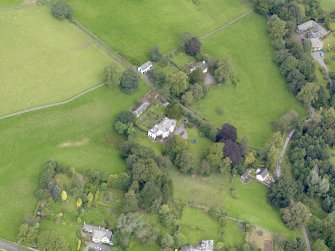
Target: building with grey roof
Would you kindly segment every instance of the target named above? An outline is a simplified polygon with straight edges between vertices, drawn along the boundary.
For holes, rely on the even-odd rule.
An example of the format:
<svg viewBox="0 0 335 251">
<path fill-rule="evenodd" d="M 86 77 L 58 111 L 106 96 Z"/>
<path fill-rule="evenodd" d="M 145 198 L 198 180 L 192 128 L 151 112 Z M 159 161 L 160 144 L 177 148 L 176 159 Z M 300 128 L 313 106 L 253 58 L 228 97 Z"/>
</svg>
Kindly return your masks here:
<svg viewBox="0 0 335 251">
<path fill-rule="evenodd" d="M 314 21 L 312 20 L 310 20 L 297 26 L 297 32 L 300 33 L 306 33 L 307 37 L 312 38 L 317 38 L 321 39 L 325 37 L 328 33 L 328 31 L 326 30 L 320 25 Z"/>
<path fill-rule="evenodd" d="M 212 240 L 204 240 L 199 243 L 199 244 L 194 246 L 192 245 L 187 245 L 178 249 L 181 251 L 214 251 L 214 241 Z"/>
<path fill-rule="evenodd" d="M 208 68 L 205 61 L 201 61 L 203 62 L 198 62 L 191 66 L 190 70 L 189 71 L 190 73 L 199 68 L 204 72 L 202 73 L 207 73 L 208 69 Z"/>
<path fill-rule="evenodd" d="M 138 71 L 143 74 L 151 70 L 153 65 L 151 61 L 149 61 L 143 64 L 139 67 L 138 66 Z"/>
<path fill-rule="evenodd" d="M 140 117 L 141 114 L 149 107 L 150 103 L 146 101 L 145 101 L 141 103 L 133 109 L 133 113 L 138 117 Z"/>
<path fill-rule="evenodd" d="M 151 139 L 155 140 L 156 138 L 161 136 L 163 139 L 168 137 L 175 129 L 176 124 L 176 120 L 172 119 L 170 119 L 167 117 L 165 117 L 161 122 L 153 126 L 148 132 L 148 137 Z"/>
<path fill-rule="evenodd" d="M 112 245 L 112 231 L 109 230 L 99 226 L 97 226 L 86 224 L 84 222 L 83 229 L 84 231 L 90 233 L 91 235 L 92 241 L 96 243 L 102 243 Z"/>
</svg>

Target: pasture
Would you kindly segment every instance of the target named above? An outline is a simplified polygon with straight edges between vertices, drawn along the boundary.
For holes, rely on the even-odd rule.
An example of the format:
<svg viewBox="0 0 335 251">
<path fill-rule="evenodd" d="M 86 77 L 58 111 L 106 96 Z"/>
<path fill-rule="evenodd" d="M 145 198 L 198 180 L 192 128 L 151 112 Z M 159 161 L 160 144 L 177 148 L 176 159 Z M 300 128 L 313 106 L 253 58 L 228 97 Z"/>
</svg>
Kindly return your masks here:
<svg viewBox="0 0 335 251">
<path fill-rule="evenodd" d="M 202 40 L 204 52 L 216 58 L 226 57 L 230 58 L 237 76 L 240 81 L 235 88 L 229 83 L 212 87 L 209 91 L 208 96 L 204 99 L 197 102 L 193 105 L 195 110 L 219 127 L 228 122 L 236 126 L 238 130 L 239 138 L 247 137 L 251 146 L 256 147 L 262 147 L 269 138 L 272 133 L 271 121 L 275 120 L 290 110 L 294 109 L 304 116 L 306 112 L 303 108 L 289 91 L 285 82 L 279 71 L 278 67 L 273 61 L 274 50 L 270 42 L 266 29 L 266 19 L 254 13 L 253 13 L 222 31 L 208 38 Z M 218 108 L 223 109 L 223 113 L 218 112 Z"/>
<path fill-rule="evenodd" d="M 134 95 L 125 95 L 117 88 L 110 89 L 103 87 L 69 104 L 0 121 L 0 152 L 2 153 L 0 161 L 0 200 L 4 202 L 0 208 L 0 236 L 12 240 L 16 239 L 18 227 L 25 215 L 34 211 L 36 204 L 34 194 L 38 185 L 40 169 L 43 163 L 50 159 L 56 160 L 62 164 L 75 167 L 77 171 L 86 168 L 102 169 L 110 173 L 119 173 L 125 170 L 126 166 L 125 162 L 121 159 L 117 148 L 123 140 L 115 135 L 106 136 L 111 133 L 112 123 L 116 114 L 134 105 L 147 92 L 148 88 L 144 83 Z"/>
<path fill-rule="evenodd" d="M 203 0 L 198 4 L 190 0 L 146 0 L 142 1 L 120 0 L 108 1 L 110 0 L 100 0 L 98 5 L 95 1 L 87 0 L 68 0 L 74 11 L 75 18 L 79 20 L 85 26 L 113 48 L 133 63 L 139 65 L 148 60 L 148 51 L 154 46 L 159 45 L 163 54 L 178 46 L 178 38 L 182 32 L 190 32 L 197 36 L 207 33 L 252 8 L 252 4 L 242 0 Z"/>
<path fill-rule="evenodd" d="M 282 234 L 288 237 L 299 236 L 299 231 L 291 231 L 285 227 L 280 218 L 279 211 L 271 206 L 267 201 L 267 189 L 262 185 L 256 182 L 252 182 L 247 184 L 242 184 L 238 178 L 234 178 L 230 181 L 228 177 L 224 176 L 214 175 L 205 178 L 201 177 L 190 176 L 182 175 L 176 171 L 172 170 L 169 173 L 174 185 L 174 194 L 176 199 L 180 201 L 189 203 L 196 206 L 222 208 L 231 216 L 269 230 L 269 231 Z M 234 193 L 230 191 L 234 188 Z"/>
<path fill-rule="evenodd" d="M 21 1 L 23 0 L 0 0 L 0 7 L 9 7 L 17 5 L 23 2 Z"/>
<path fill-rule="evenodd" d="M 59 21 L 52 16 L 49 9 L 45 7 L 35 6 L 25 8 L 16 10 L 0 10 L 0 18 L 1 22 L 0 31 L 1 35 L 0 40 L 1 45 L 0 50 L 1 57 L 0 62 L 0 75 L 2 79 L 0 86 L 1 99 L 0 104 L 0 116 L 10 113 L 26 109 L 67 99 L 101 82 L 104 67 L 111 63 L 111 59 L 101 50 L 96 47 L 82 32 L 73 25 L 66 21 Z"/>
<path fill-rule="evenodd" d="M 324 11 L 329 12 L 334 11 L 335 9 L 335 1 L 331 0 L 322 0 L 320 1 L 321 7 L 322 7 Z"/>
</svg>

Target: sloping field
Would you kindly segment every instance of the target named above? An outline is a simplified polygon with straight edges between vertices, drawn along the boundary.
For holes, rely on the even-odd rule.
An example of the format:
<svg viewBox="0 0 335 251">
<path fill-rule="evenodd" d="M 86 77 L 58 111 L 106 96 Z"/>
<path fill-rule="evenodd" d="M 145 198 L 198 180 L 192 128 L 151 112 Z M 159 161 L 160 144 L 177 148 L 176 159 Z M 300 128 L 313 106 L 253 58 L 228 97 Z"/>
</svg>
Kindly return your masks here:
<svg viewBox="0 0 335 251">
<path fill-rule="evenodd" d="M 321 6 L 326 12 L 330 12 L 335 10 L 335 1 L 333 0 L 321 0 L 321 3 L 320 1 Z"/>
<path fill-rule="evenodd" d="M 120 143 L 120 138 L 114 135 L 107 140 L 107 136 L 111 131 L 112 125 L 115 115 L 121 111 L 128 109 L 147 92 L 148 87 L 142 84 L 140 89 L 132 96 L 123 94 L 118 88 L 110 89 L 104 87 L 84 96 L 70 104 L 0 121 L 0 150 L 1 154 L 0 163 L 0 236 L 12 240 L 16 239 L 18 227 L 26 214 L 33 212 L 36 202 L 34 195 L 38 185 L 39 175 L 42 164 L 49 159 L 53 159 L 78 170 L 85 168 L 102 169 L 110 173 L 118 173 L 123 171 L 126 167 L 116 148 Z"/>
<path fill-rule="evenodd" d="M 243 0 L 201 0 L 199 5 L 195 4 L 190 0 L 143 0 L 139 1 L 127 0 L 100 0 L 98 5 L 96 1 L 88 0 L 68 0 L 73 8 L 75 17 L 84 25 L 120 53 L 125 56 L 135 64 L 140 64 L 149 58 L 147 55 L 152 46 L 159 45 L 162 51 L 166 52 L 177 47 L 179 35 L 183 32 L 190 32 L 197 36 L 208 32 L 248 10 L 252 8 L 252 5 Z"/>
<path fill-rule="evenodd" d="M 63 22 L 59 21 L 52 16 L 49 9 L 42 7 L 32 6 L 32 7 L 16 10 L 0 10 L 0 56 L 0 74 L 1 78 L 0 89 L 0 116 L 13 112 L 66 99 L 101 82 L 104 67 L 110 63 L 109 57 L 100 50 L 82 33 L 76 27 L 65 21 Z"/>
<path fill-rule="evenodd" d="M 17 5 L 23 2 L 21 1 L 23 0 L 0 0 L 0 7 L 8 7 Z"/>
<path fill-rule="evenodd" d="M 266 30 L 266 19 L 254 13 L 237 22 L 226 29 L 202 41 L 204 52 L 218 58 L 225 56 L 230 58 L 236 73 L 240 81 L 235 88 L 230 84 L 216 86 L 211 88 L 206 98 L 194 104 L 194 108 L 200 113 L 214 123 L 219 127 L 226 122 L 231 123 L 238 128 L 238 133 L 240 138 L 246 136 L 249 140 L 250 146 L 259 147 L 263 146 L 270 136 L 272 132 L 271 121 L 275 120 L 293 108 L 302 115 L 307 114 L 303 108 L 289 91 L 285 82 L 280 74 L 277 65 L 272 61 L 274 51 L 270 43 Z M 219 108 L 224 110 L 223 114 L 216 112 Z"/>
</svg>

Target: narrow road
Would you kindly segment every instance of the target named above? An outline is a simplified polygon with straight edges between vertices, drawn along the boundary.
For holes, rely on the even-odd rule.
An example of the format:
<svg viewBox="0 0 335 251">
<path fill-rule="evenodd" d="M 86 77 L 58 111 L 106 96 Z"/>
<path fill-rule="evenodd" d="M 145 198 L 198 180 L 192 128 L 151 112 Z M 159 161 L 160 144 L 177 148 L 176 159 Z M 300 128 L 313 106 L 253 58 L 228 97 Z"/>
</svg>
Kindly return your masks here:
<svg viewBox="0 0 335 251">
<path fill-rule="evenodd" d="M 301 229 L 301 231 L 303 235 L 305 240 L 306 248 L 307 251 L 311 251 L 311 248 L 309 239 L 305 226 L 302 226 Z"/>
<path fill-rule="evenodd" d="M 295 131 L 295 129 L 293 129 L 289 132 L 288 136 L 287 136 L 281 152 L 280 155 L 280 159 L 282 159 L 284 157 L 287 147 L 289 144 L 293 135 L 294 135 Z M 276 166 L 275 173 L 276 177 L 278 177 L 279 178 L 281 174 L 281 164 L 278 163 Z"/>
<path fill-rule="evenodd" d="M 28 249 L 22 247 L 16 244 L 11 242 L 7 242 L 0 240 L 0 250 L 3 249 L 7 251 L 27 251 Z"/>
</svg>

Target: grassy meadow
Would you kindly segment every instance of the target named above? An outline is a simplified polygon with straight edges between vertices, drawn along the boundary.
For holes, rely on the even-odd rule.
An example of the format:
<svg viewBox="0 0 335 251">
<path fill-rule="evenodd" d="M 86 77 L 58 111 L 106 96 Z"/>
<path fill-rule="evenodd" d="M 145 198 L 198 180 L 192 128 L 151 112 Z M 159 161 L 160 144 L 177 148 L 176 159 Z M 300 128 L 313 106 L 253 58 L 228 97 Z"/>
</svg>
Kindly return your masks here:
<svg viewBox="0 0 335 251">
<path fill-rule="evenodd" d="M 45 7 L 35 6 L 30 7 L 18 10 L 0 10 L 0 18 L 1 22 L 0 31 L 0 52 L 1 56 L 0 63 L 0 75 L 2 79 L 0 86 L 1 99 L 0 104 L 0 116 L 10 113 L 41 105 L 64 100 L 77 94 L 101 82 L 103 70 L 106 65 L 111 64 L 110 58 L 93 44 L 82 32 L 73 25 L 66 21 L 59 21 L 52 16 L 49 9 Z"/>
<path fill-rule="evenodd" d="M 17 5 L 23 2 L 22 0 L 0 0 L 0 7 L 9 7 Z"/>
<path fill-rule="evenodd" d="M 111 131 L 113 119 L 118 112 L 128 109 L 147 92 L 148 87 L 143 84 L 139 90 L 133 95 L 125 95 L 118 88 L 110 89 L 103 87 L 67 105 L 28 114 L 13 118 L 0 121 L 0 151 L 3 155 L 0 159 L 0 200 L 4 202 L 0 208 L 0 236 L 12 240 L 16 239 L 18 227 L 25 215 L 34 211 L 36 204 L 34 193 L 38 185 L 39 175 L 42 164 L 49 159 L 53 159 L 65 165 L 72 166 L 79 170 L 85 168 L 101 169 L 111 173 L 118 173 L 124 171 L 126 167 L 125 163 L 120 157 L 117 148 L 122 140 L 115 135 L 106 137 Z"/>
<path fill-rule="evenodd" d="M 251 146 L 258 147 L 262 147 L 269 138 L 272 133 L 271 121 L 275 120 L 290 110 L 294 109 L 298 111 L 300 115 L 305 115 L 306 111 L 303 108 L 289 91 L 285 82 L 280 73 L 278 68 L 272 60 L 274 52 L 266 31 L 266 19 L 254 13 L 253 13 L 224 30 L 206 39 L 202 40 L 204 52 L 218 58 L 226 56 L 230 58 L 237 76 L 240 81 L 235 88 L 229 83 L 212 87 L 209 92 L 206 98 L 194 104 L 194 109 L 204 116 L 210 121 L 219 127 L 226 122 L 231 123 L 237 127 L 239 138 L 247 137 Z M 219 108 L 224 110 L 223 114 L 216 112 Z"/>
<path fill-rule="evenodd" d="M 205 178 L 181 175 L 178 171 L 170 170 L 170 176 L 173 181 L 175 198 L 180 201 L 186 202 L 197 206 L 223 208 L 229 215 L 266 229 L 272 232 L 283 234 L 284 236 L 291 237 L 298 236 L 300 231 L 291 231 L 285 227 L 279 216 L 279 211 L 271 206 L 267 201 L 267 189 L 262 185 L 256 182 L 252 182 L 248 184 L 242 184 L 238 178 L 234 178 L 230 181 L 227 177 L 214 175 Z M 235 195 L 233 196 L 230 189 L 235 189 Z"/>
<path fill-rule="evenodd" d="M 68 0 L 74 11 L 75 18 L 122 55 L 126 56 L 133 64 L 141 64 L 148 59 L 148 51 L 154 46 L 159 45 L 161 49 L 164 53 L 177 47 L 180 34 L 186 31 L 198 36 L 207 33 L 226 22 L 252 8 L 252 5 L 243 0 L 202 0 L 198 5 L 189 0 L 145 0 L 141 1 L 121 0 L 100 0 L 98 5 L 95 1 L 87 0 Z"/>
<path fill-rule="evenodd" d="M 333 0 L 321 0 L 321 3 L 320 1 L 321 6 L 326 12 L 330 12 L 335 10 L 335 1 Z"/>
</svg>

